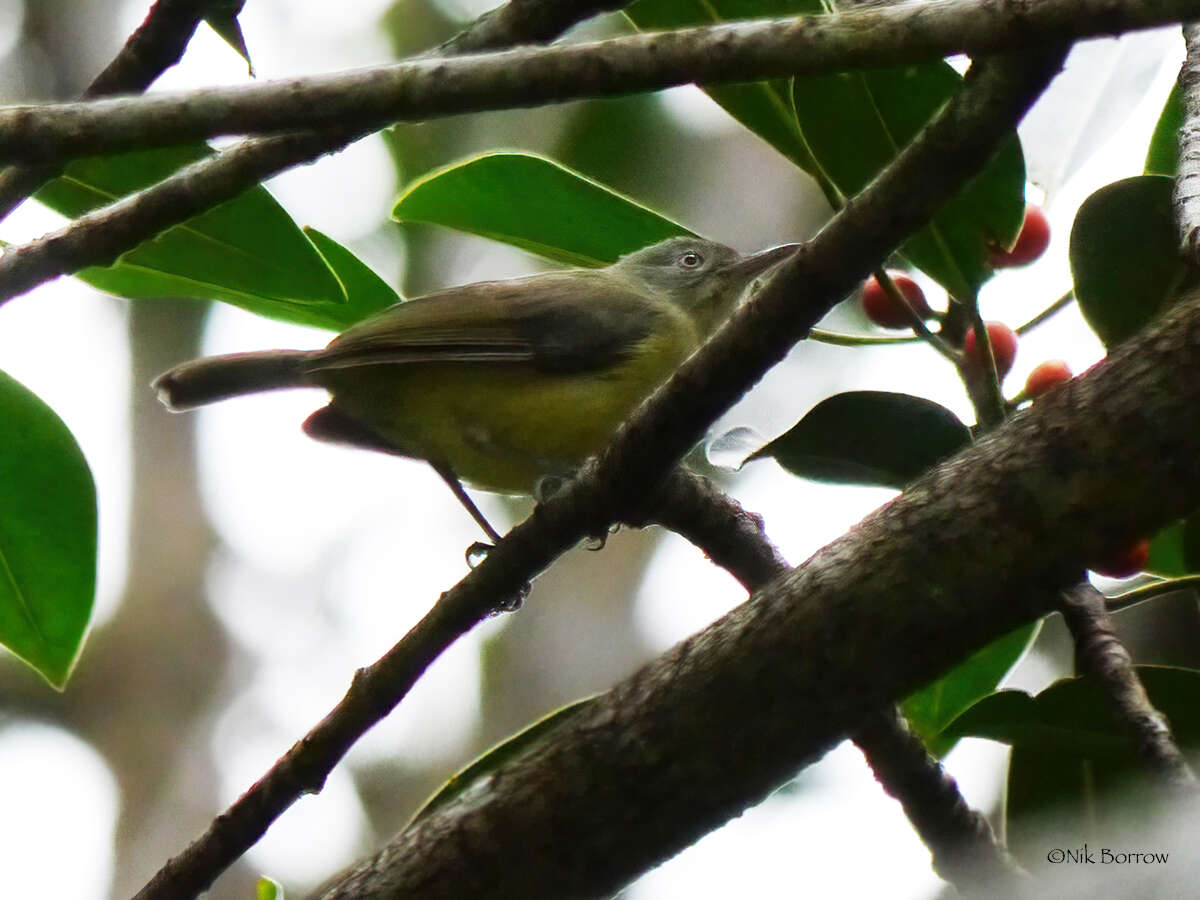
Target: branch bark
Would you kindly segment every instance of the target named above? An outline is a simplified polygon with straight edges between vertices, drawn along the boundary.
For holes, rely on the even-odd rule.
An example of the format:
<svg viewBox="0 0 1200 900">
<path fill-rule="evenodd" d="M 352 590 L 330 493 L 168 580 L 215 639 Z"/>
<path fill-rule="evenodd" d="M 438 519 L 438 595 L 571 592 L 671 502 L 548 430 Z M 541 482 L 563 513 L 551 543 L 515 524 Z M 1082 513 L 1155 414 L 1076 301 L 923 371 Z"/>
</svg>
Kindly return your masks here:
<svg viewBox="0 0 1200 900">
<path fill-rule="evenodd" d="M 1178 167 L 1174 188 L 1174 207 L 1180 235 L 1181 253 L 1195 265 L 1200 265 L 1200 23 L 1188 22 L 1183 27 L 1186 50 L 1186 57 L 1179 76 L 1180 99 L 1183 116 L 1178 138 Z"/>
<path fill-rule="evenodd" d="M 1114 716 L 1130 738 L 1136 752 L 1148 769 L 1181 798 L 1195 799 L 1200 793 L 1200 786 L 1176 743 L 1166 719 L 1153 705 L 1136 673 L 1130 655 L 1118 638 L 1107 609 L 1104 595 L 1086 582 L 1063 593 L 1060 609 L 1076 643 L 1077 667 L 1080 673 L 1095 679 L 1112 705 Z"/>
<path fill-rule="evenodd" d="M 656 90 L 679 84 L 754 80 L 907 63 L 961 53 L 979 56 L 1108 33 L 1145 28 L 1200 15 L 1198 0 L 1042 0 L 1034 5 L 997 0 L 939 0 L 854 9 L 835 14 L 725 24 L 616 38 L 592 43 L 528 48 L 452 59 L 428 58 L 344 73 L 193 92 L 0 110 L 0 162 L 55 159 L 194 141 L 219 135 L 280 133 L 323 128 L 368 132 L 393 122 Z"/>
</svg>

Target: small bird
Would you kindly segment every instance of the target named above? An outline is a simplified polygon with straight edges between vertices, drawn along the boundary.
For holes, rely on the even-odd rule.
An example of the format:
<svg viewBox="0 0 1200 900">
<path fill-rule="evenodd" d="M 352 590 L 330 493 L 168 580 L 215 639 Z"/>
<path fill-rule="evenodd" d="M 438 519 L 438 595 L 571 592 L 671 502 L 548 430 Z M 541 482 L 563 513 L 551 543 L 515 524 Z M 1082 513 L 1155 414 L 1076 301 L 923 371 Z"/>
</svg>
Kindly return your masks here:
<svg viewBox="0 0 1200 900">
<path fill-rule="evenodd" d="M 675 237 L 636 251 L 603 268 L 565 270 L 509 280 L 468 284 L 401 302 L 356 323 L 320 350 L 271 350 L 210 357 L 185 363 L 159 376 L 152 384 L 167 409 L 181 411 L 244 394 L 290 387 L 325 388 L 332 399 L 302 424 L 310 437 L 428 461 L 493 541 L 500 538 L 463 489 L 462 482 L 495 493 L 536 494 L 541 479 L 568 476 L 588 457 L 602 449 L 621 422 L 725 321 L 754 280 L 795 251 L 795 243 L 745 256 L 723 245 L 693 237 Z"/>
</svg>

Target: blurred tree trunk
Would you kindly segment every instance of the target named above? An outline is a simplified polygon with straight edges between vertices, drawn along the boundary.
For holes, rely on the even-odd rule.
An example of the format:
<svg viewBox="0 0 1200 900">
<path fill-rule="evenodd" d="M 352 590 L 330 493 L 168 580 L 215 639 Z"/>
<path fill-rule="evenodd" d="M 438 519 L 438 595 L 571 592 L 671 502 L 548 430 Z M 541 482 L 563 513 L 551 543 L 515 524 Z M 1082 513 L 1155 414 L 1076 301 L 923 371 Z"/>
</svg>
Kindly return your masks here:
<svg viewBox="0 0 1200 900">
<path fill-rule="evenodd" d="M 30 86 L 39 89 L 38 96 L 50 99 L 65 99 L 77 96 L 104 67 L 117 51 L 127 36 L 118 34 L 116 21 L 122 6 L 121 0 L 90 0 L 82 3 L 77 0 L 25 0 L 24 41 L 32 41 L 48 58 L 47 72 L 52 76 L 52 83 Z M 38 98 L 26 95 L 21 102 L 30 102 Z"/>
<path fill-rule="evenodd" d="M 167 859 L 206 827 L 213 813 L 216 779 L 206 737 L 230 648 L 204 597 L 205 569 L 214 540 L 197 491 L 194 417 L 168 416 L 147 386 L 153 377 L 175 362 L 198 355 L 199 338 L 207 306 L 192 301 L 131 303 L 128 308 L 132 362 L 132 490 L 129 571 L 123 604 L 111 624 L 93 638 L 95 645 L 75 690 L 97 682 L 106 701 L 95 704 L 84 733 L 108 759 L 120 783 L 123 803 L 117 836 L 114 896 L 129 896 Z"/>
</svg>

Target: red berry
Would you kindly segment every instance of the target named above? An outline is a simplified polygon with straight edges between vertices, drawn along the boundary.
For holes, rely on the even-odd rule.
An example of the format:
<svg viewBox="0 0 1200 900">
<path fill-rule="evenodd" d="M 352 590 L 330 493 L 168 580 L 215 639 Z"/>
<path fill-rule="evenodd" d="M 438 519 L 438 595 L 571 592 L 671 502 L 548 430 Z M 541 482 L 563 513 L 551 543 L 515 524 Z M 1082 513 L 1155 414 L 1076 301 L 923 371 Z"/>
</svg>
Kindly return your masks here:
<svg viewBox="0 0 1200 900">
<path fill-rule="evenodd" d="M 1106 558 L 1098 564 L 1091 567 L 1096 573 L 1113 578 L 1126 578 L 1138 573 L 1146 567 L 1150 553 L 1150 543 L 1148 539 L 1141 539 Z"/>
<path fill-rule="evenodd" d="M 1011 369 L 1017 352 L 1018 338 L 1014 331 L 1001 322 L 987 322 L 985 325 L 995 361 L 997 373 L 1002 379 Z M 974 329 L 970 329 L 966 335 L 964 345 L 965 364 L 968 370 L 974 373 L 983 371 L 982 349 L 977 345 Z"/>
<path fill-rule="evenodd" d="M 1033 398 L 1043 395 L 1055 386 L 1068 380 L 1072 377 L 1071 370 L 1064 360 L 1050 360 L 1040 364 L 1033 369 L 1028 376 L 1025 385 L 1025 391 L 1029 398 Z"/>
<path fill-rule="evenodd" d="M 989 253 L 989 264 L 995 269 L 1024 266 L 1038 259 L 1047 249 L 1050 239 L 1050 225 L 1044 213 L 1038 206 L 1027 205 L 1021 229 L 1013 246 L 1007 250 L 994 246 Z"/>
<path fill-rule="evenodd" d="M 905 310 L 901 309 L 874 276 L 865 281 L 862 293 L 862 303 L 864 312 L 868 319 L 877 325 L 888 328 L 908 328 L 912 322 Z M 923 318 L 929 318 L 934 314 L 927 302 L 922 289 L 913 279 L 900 272 L 887 272 L 888 275 L 912 308 Z"/>
</svg>

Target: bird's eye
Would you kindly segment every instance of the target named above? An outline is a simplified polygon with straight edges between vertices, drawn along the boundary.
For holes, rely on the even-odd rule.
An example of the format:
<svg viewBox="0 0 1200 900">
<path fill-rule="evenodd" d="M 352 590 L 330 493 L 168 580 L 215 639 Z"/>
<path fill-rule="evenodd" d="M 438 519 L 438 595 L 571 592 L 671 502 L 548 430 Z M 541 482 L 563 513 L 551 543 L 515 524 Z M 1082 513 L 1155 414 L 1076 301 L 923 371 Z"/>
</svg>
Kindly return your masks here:
<svg viewBox="0 0 1200 900">
<path fill-rule="evenodd" d="M 703 263 L 703 259 L 701 255 L 695 251 L 687 251 L 680 256 L 678 262 L 681 267 L 690 269 L 699 267 Z"/>
</svg>

